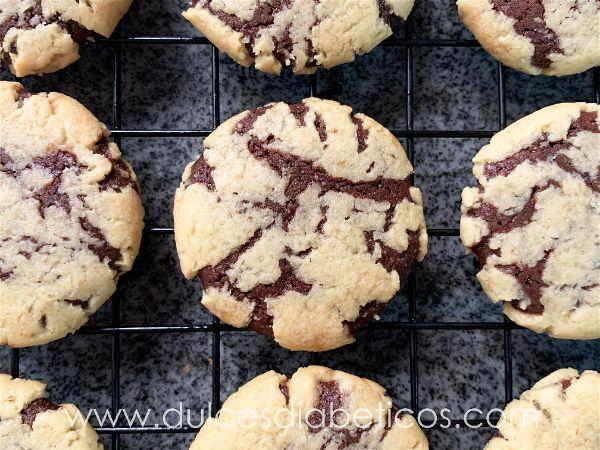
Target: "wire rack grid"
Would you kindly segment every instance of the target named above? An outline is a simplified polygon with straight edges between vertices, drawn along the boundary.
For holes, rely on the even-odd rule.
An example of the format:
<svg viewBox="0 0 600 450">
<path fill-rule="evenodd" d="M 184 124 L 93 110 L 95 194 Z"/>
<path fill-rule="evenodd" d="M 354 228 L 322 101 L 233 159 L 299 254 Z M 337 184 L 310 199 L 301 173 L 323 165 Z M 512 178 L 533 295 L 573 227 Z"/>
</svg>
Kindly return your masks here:
<svg viewBox="0 0 600 450">
<path fill-rule="evenodd" d="M 207 137 L 220 123 L 221 100 L 219 75 L 220 57 L 218 49 L 204 37 L 121 37 L 120 26 L 112 38 L 99 40 L 96 45 L 109 46 L 112 50 L 112 124 L 111 133 L 118 146 L 122 137 Z M 166 130 L 122 129 L 121 111 L 122 101 L 121 77 L 122 73 L 122 48 L 128 45 L 208 45 L 212 47 L 211 65 L 212 95 L 212 130 Z M 496 67 L 498 114 L 496 130 L 471 130 L 415 129 L 413 125 L 414 86 L 413 79 L 413 49 L 417 47 L 480 47 L 479 43 L 472 39 L 413 39 L 413 22 L 410 16 L 404 26 L 403 37 L 394 36 L 379 44 L 404 50 L 406 119 L 404 128 L 389 128 L 395 136 L 406 140 L 406 151 L 414 167 L 414 141 L 418 138 L 489 138 L 507 126 L 506 105 L 505 68 L 498 62 Z M 412 411 L 419 412 L 418 331 L 431 330 L 461 331 L 472 330 L 499 330 L 503 331 L 504 395 L 506 404 L 513 398 L 512 330 L 521 328 L 506 318 L 500 322 L 442 322 L 420 321 L 417 317 L 416 271 L 419 266 L 415 264 L 408 278 L 407 289 L 409 304 L 408 321 L 396 321 L 374 322 L 366 326 L 367 330 L 401 330 L 409 332 L 410 358 L 409 364 L 410 382 L 410 407 Z M 221 334 L 243 331 L 221 323 L 216 317 L 212 322 L 193 325 L 135 326 L 120 326 L 120 296 L 114 295 L 111 304 L 111 326 L 84 326 L 76 333 L 108 335 L 111 340 L 111 413 L 115 414 L 121 408 L 120 395 L 120 365 L 121 357 L 120 336 L 127 334 L 193 333 L 209 333 L 212 338 L 211 348 L 212 368 L 211 395 L 213 416 L 221 406 Z M 186 426 L 180 428 L 112 426 L 95 428 L 100 434 L 110 434 L 111 450 L 121 449 L 121 434 L 180 433 L 195 433 L 199 428 Z M 460 236 L 457 228 L 428 228 L 429 236 L 452 237 Z M 170 235 L 174 232 L 172 227 L 148 226 L 143 233 L 155 235 Z M 19 349 L 11 349 L 11 373 L 13 377 L 19 377 Z M 595 68 L 593 75 L 593 89 L 595 101 L 600 104 L 600 68 Z M 317 77 L 313 75 L 307 78 L 310 96 L 318 96 Z M 484 417 L 469 418 L 469 424 L 488 428 L 491 423 Z M 465 428 L 467 424 L 464 419 L 453 418 L 450 422 L 450 427 Z M 441 425 L 422 420 L 423 424 L 435 428 Z M 312 362 L 320 362 L 318 354 L 312 354 Z M 492 425 L 499 417 L 492 417 Z"/>
</svg>

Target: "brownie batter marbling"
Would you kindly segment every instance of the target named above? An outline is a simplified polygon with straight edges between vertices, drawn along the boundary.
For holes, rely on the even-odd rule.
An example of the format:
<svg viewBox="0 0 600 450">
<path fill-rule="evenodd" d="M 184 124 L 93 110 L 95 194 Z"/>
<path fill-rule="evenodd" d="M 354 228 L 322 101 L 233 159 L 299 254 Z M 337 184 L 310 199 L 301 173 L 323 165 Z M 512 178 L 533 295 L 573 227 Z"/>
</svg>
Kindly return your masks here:
<svg viewBox="0 0 600 450">
<path fill-rule="evenodd" d="M 118 146 L 108 141 L 108 130 L 83 106 L 69 97 L 56 93 L 30 95 L 18 83 L 0 82 L 0 218 L 0 343 L 16 347 L 41 344 L 60 338 L 78 329 L 113 293 L 119 276 L 130 269 L 139 247 L 143 222 L 143 211 L 136 178 L 129 165 L 121 159 Z"/>
<path fill-rule="evenodd" d="M 554 337 L 577 339 L 600 338 L 600 122 L 598 105 L 579 103 L 550 106 L 523 118 L 496 135 L 474 158 L 474 174 L 479 183 L 478 187 L 466 188 L 462 195 L 461 239 L 468 248 L 475 253 L 482 267 L 477 276 L 486 292 L 494 302 L 505 301 L 504 311 L 515 322 L 537 332 L 545 332 Z"/>
<path fill-rule="evenodd" d="M 65 404 L 57 405 L 44 397 L 45 385 L 40 382 L 16 378 L 0 373 L 0 443 L 3 449 L 61 449 L 102 450 L 103 446 L 99 441 L 98 436 L 91 426 L 87 422 L 80 420 L 75 421 L 80 412 L 73 404 Z"/>
<path fill-rule="evenodd" d="M 412 9 L 413 0 L 308 0 L 193 0 L 191 6 L 183 15 L 222 51 L 247 68 L 254 63 L 257 69 L 265 72 L 278 74 L 283 67 L 291 66 L 296 74 L 314 73 L 319 65 L 328 68 L 354 60 L 355 54 L 367 53 L 392 33 L 390 21 L 394 15 L 405 20 Z"/>
<path fill-rule="evenodd" d="M 273 336 L 283 346 L 290 349 L 320 351 L 338 347 L 354 341 L 353 333 L 381 311 L 397 291 L 415 259 L 422 260 L 426 253 L 427 239 L 420 191 L 409 184 L 412 168 L 401 146 L 391 133 L 371 119 L 333 101 L 309 99 L 297 105 L 277 103 L 239 114 L 222 125 L 206 139 L 204 154 L 187 167 L 175 198 L 175 236 L 183 272 L 187 278 L 201 277 L 204 292 L 202 303 L 223 320 L 236 327 L 246 327 Z"/>
<path fill-rule="evenodd" d="M 536 75 L 540 74 L 561 76 L 581 72 L 600 64 L 600 46 L 597 39 L 600 34 L 600 3 L 596 0 L 457 0 L 458 10 L 463 21 L 487 51 L 504 64 L 522 72 Z"/>
<path fill-rule="evenodd" d="M 299 368 L 290 378 L 272 371 L 263 374 L 248 382 L 228 398 L 218 419 L 209 418 L 202 427 L 189 450 L 224 448 L 231 450 L 257 448 L 268 450 L 284 449 L 300 449 L 313 450 L 324 449 L 428 450 L 428 441 L 413 416 L 398 413 L 382 387 L 372 381 L 318 366 Z M 247 420 L 253 413 L 260 419 L 256 421 Z M 264 426 L 267 419 L 271 426 Z"/>
<path fill-rule="evenodd" d="M 129 8 L 132 0 L 1 0 L 0 5 L 0 64 L 8 66 L 15 75 L 20 77 L 28 75 L 54 72 L 67 66 L 79 58 L 79 46 L 87 39 L 96 33 L 105 37 L 109 37 L 119 21 Z"/>
<path fill-rule="evenodd" d="M 560 369 L 543 378 L 517 399 L 509 403 L 504 411 L 505 421 L 498 425 L 498 434 L 486 445 L 485 450 L 507 450 L 514 449 L 544 450 L 553 449 L 588 450 L 600 448 L 600 373 L 588 369 L 580 374 L 574 369 Z"/>
</svg>

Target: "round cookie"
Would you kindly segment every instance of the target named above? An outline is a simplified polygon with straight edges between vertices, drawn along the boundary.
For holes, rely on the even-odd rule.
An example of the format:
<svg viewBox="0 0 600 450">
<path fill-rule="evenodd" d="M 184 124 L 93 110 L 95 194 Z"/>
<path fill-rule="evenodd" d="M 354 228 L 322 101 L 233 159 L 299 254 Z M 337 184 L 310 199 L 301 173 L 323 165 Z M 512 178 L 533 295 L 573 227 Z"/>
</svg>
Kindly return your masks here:
<svg viewBox="0 0 600 450">
<path fill-rule="evenodd" d="M 406 20 L 415 0 L 347 0 L 342 2 L 335 0 L 193 0 L 189 9 L 183 13 L 184 17 L 221 50 L 243 66 L 248 67 L 254 63 L 257 69 L 267 73 L 279 74 L 283 67 L 291 66 L 295 74 L 313 74 L 319 65 L 328 68 L 354 60 L 355 55 L 369 52 L 392 33 L 390 21 L 394 15 Z"/>
<path fill-rule="evenodd" d="M 549 75 L 560 76 L 578 73 L 600 65 L 600 45 L 597 45 L 600 32 L 600 2 L 593 0 L 457 0 L 459 14 L 462 20 L 488 52 L 506 66 L 533 75 Z"/>
<path fill-rule="evenodd" d="M 211 418 L 207 419 L 189 450 L 198 450 L 219 448 L 236 449 L 297 449 L 314 450 L 323 449 L 424 450 L 429 449 L 427 439 L 412 416 L 398 412 L 381 386 L 369 380 L 318 366 L 299 368 L 291 378 L 271 371 L 254 378 L 227 399 L 217 419 Z"/>
<path fill-rule="evenodd" d="M 10 375 L 0 374 L 0 442 L 5 449 L 55 449 L 102 450 L 103 446 L 94 430 L 74 405 L 70 404 L 57 405 L 44 397 L 45 385 L 39 382 L 17 378 L 13 379 Z"/>
<path fill-rule="evenodd" d="M 105 37 L 109 37 L 122 17 L 128 10 L 132 0 L 3 0 L 0 10 L 0 64 L 9 66 L 11 71 L 18 77 L 34 74 L 50 73 L 61 69 L 76 61 L 79 57 L 79 46 L 96 33 Z"/>
<path fill-rule="evenodd" d="M 499 133 L 475 156 L 473 172 L 478 181 L 478 187 L 463 189 L 462 197 L 461 238 L 465 246 L 475 253 L 482 267 L 477 276 L 488 296 L 495 302 L 504 301 L 504 312 L 515 322 L 536 332 L 544 332 L 554 337 L 572 339 L 591 339 L 600 337 L 600 155 L 599 106 L 594 104 L 572 103 L 546 107 L 518 121 Z"/>
<path fill-rule="evenodd" d="M 587 450 L 600 448 L 600 373 L 590 370 L 584 371 L 580 376 L 576 369 L 559 369 L 538 382 L 529 390 L 523 393 L 520 398 L 509 403 L 505 409 L 501 421 L 498 426 L 498 434 L 487 443 L 485 450 L 506 450 L 513 449 L 546 450 L 552 449 Z"/>
<path fill-rule="evenodd" d="M 373 120 L 335 102 L 312 98 L 295 105 L 276 103 L 237 115 L 223 124 L 204 140 L 204 153 L 187 166 L 175 197 L 175 237 L 182 270 L 187 279 L 199 276 L 203 285 L 202 303 L 222 320 L 236 327 L 246 327 L 275 337 L 279 344 L 289 349 L 319 351 L 336 348 L 354 341 L 353 332 L 379 313 L 399 289 L 401 281 L 408 275 L 413 260 L 422 260 L 426 254 L 427 238 L 420 190 L 410 186 L 411 165 L 402 147 L 390 132 Z"/>
<path fill-rule="evenodd" d="M 43 344 L 75 331 L 114 293 L 119 276 L 129 270 L 138 251 L 143 227 L 143 210 L 135 175 L 128 164 L 122 160 L 117 145 L 108 141 L 108 130 L 80 103 L 60 93 L 29 95 L 19 83 L 0 82 L 0 341 L 14 347 Z"/>
</svg>

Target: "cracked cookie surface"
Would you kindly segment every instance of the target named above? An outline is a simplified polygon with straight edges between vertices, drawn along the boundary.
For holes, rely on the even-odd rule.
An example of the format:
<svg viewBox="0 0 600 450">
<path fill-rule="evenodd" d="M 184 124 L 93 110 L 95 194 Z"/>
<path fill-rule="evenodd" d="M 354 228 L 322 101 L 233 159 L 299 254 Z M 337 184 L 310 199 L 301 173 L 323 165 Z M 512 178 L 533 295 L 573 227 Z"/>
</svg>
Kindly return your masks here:
<svg viewBox="0 0 600 450">
<path fill-rule="evenodd" d="M 390 21 L 394 16 L 406 20 L 413 5 L 413 0 L 347 0 L 343 2 L 335 0 L 193 0 L 190 8 L 182 14 L 189 21 L 221 50 L 243 66 L 248 67 L 254 63 L 257 69 L 265 72 L 277 74 L 285 67 L 291 67 L 296 74 L 313 74 L 319 66 L 328 68 L 354 60 L 355 55 L 369 52 L 384 39 L 392 35 Z"/>
<path fill-rule="evenodd" d="M 553 105 L 538 111 L 518 121 L 499 133 L 475 156 L 473 172 L 479 183 L 478 187 L 463 189 L 462 197 L 461 238 L 465 246 L 475 253 L 482 267 L 477 277 L 493 302 L 504 301 L 504 313 L 517 323 L 536 332 L 544 332 L 554 337 L 573 339 L 591 339 L 600 337 L 600 106 L 593 104 L 573 103 Z"/>
<path fill-rule="evenodd" d="M 0 64 L 8 66 L 15 75 L 21 77 L 34 74 L 52 73 L 63 68 L 79 59 L 79 46 L 95 34 L 109 37 L 131 4 L 132 0 L 1 0 L 0 5 Z"/>
<path fill-rule="evenodd" d="M 531 389 L 523 393 L 520 398 L 509 403 L 503 413 L 505 421 L 499 424 L 497 436 L 490 440 L 484 449 L 491 450 L 526 449 L 535 450 L 565 449 L 574 450 L 590 450 L 600 448 L 600 373 L 589 370 L 580 373 L 574 369 L 559 369 L 536 383 Z"/>
<path fill-rule="evenodd" d="M 372 381 L 318 366 L 299 368 L 290 378 L 272 371 L 263 374 L 248 382 L 226 400 L 218 419 L 209 418 L 202 427 L 189 450 L 198 450 L 219 448 L 236 449 L 300 449 L 313 450 L 354 449 L 427 450 L 428 444 L 427 439 L 412 416 L 398 413 L 382 387 Z M 257 416 L 258 420 L 247 419 Z"/>
<path fill-rule="evenodd" d="M 143 225 L 143 211 L 136 178 L 130 166 L 122 160 L 117 145 L 108 141 L 108 130 L 80 103 L 59 93 L 29 95 L 19 83 L 0 82 L 0 341 L 14 347 L 43 344 L 62 337 L 78 329 L 115 291 L 118 277 L 129 270 L 138 251 Z"/>
<path fill-rule="evenodd" d="M 411 165 L 402 147 L 391 133 L 373 120 L 333 101 L 308 99 L 297 105 L 277 103 L 239 114 L 226 122 L 204 140 L 204 153 L 186 168 L 175 198 L 175 239 L 183 273 L 187 278 L 200 277 L 203 287 L 202 303 L 225 322 L 274 336 L 279 344 L 289 349 L 320 351 L 335 348 L 354 341 L 353 333 L 379 313 L 399 289 L 401 281 L 407 277 L 413 260 L 422 260 L 426 254 L 427 240 L 420 190 L 410 186 Z"/>
<path fill-rule="evenodd" d="M 0 443 L 3 449 L 59 449 L 102 450 L 103 446 L 100 442 L 98 436 L 90 424 L 79 418 L 80 412 L 73 404 L 55 404 L 44 397 L 45 385 L 41 382 L 17 378 L 13 379 L 10 375 L 0 374 Z"/>
<path fill-rule="evenodd" d="M 541 74 L 559 76 L 578 73 L 600 65 L 600 46 L 597 39 L 600 34 L 600 3 L 595 0 L 457 0 L 458 10 L 462 20 L 488 52 L 502 63 L 517 70 L 530 74 L 537 75 Z"/>
</svg>

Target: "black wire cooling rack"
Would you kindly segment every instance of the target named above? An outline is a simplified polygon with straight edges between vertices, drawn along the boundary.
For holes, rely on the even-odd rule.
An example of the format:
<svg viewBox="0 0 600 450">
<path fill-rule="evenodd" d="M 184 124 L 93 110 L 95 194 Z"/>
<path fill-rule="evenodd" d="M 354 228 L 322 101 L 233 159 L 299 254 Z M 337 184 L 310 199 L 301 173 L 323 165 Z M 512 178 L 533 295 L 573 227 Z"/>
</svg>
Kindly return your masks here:
<svg viewBox="0 0 600 450">
<path fill-rule="evenodd" d="M 112 137 L 119 146 L 121 137 L 207 137 L 220 123 L 220 104 L 219 51 L 204 37 L 122 37 L 118 28 L 113 38 L 100 40 L 96 44 L 112 47 Z M 211 71 L 212 75 L 212 130 L 161 130 L 121 129 L 122 89 L 121 85 L 122 63 L 122 47 L 133 44 L 140 45 L 212 45 Z M 498 131 L 506 127 L 505 69 L 497 62 L 498 129 L 494 130 L 414 130 L 413 123 L 414 87 L 413 82 L 413 49 L 417 47 L 442 48 L 479 47 L 479 43 L 472 39 L 414 39 L 412 20 L 410 16 L 404 27 L 403 38 L 392 37 L 379 44 L 404 50 L 405 72 L 406 119 L 404 128 L 390 130 L 396 137 L 405 138 L 408 156 L 414 167 L 414 139 L 419 138 L 490 138 Z M 421 321 L 417 320 L 416 277 L 417 265 L 409 276 L 407 287 L 409 303 L 408 321 L 373 322 L 367 326 L 366 330 L 407 330 L 410 338 L 410 407 L 415 413 L 419 411 L 419 385 L 417 332 L 427 330 L 465 331 L 470 330 L 503 330 L 504 387 L 506 404 L 513 399 L 512 355 L 513 351 L 511 331 L 521 328 L 505 317 L 503 322 L 439 322 Z M 244 331 L 223 324 L 215 317 L 211 323 L 181 326 L 175 325 L 140 327 L 126 327 L 120 325 L 120 300 L 117 294 L 111 299 L 112 315 L 110 327 L 84 326 L 76 333 L 108 335 L 111 339 L 111 412 L 114 416 L 121 407 L 120 398 L 120 336 L 127 334 L 196 333 L 210 333 L 212 337 L 212 376 L 211 397 L 213 415 L 220 408 L 221 368 L 220 342 L 221 334 Z M 198 427 L 167 428 L 163 426 L 132 427 L 116 426 L 96 428 L 100 434 L 111 434 L 111 450 L 121 449 L 121 434 L 180 433 L 197 433 Z M 460 236 L 457 228 L 428 228 L 429 236 L 453 237 Z M 19 349 L 11 349 L 11 373 L 14 378 L 19 376 Z M 600 103 L 600 69 L 595 67 L 593 75 L 593 89 L 596 103 Z M 143 233 L 154 235 L 173 235 L 173 228 L 150 226 Z M 485 417 L 469 418 L 469 425 L 490 427 L 490 422 Z M 310 96 L 318 96 L 316 76 L 307 77 Z M 463 428 L 468 425 L 463 419 L 451 419 L 450 427 Z M 432 423 L 422 420 L 423 425 L 438 429 L 442 423 Z M 313 362 L 319 362 L 318 354 L 313 354 Z M 491 419 L 492 424 L 498 420 L 497 416 Z"/>
</svg>

